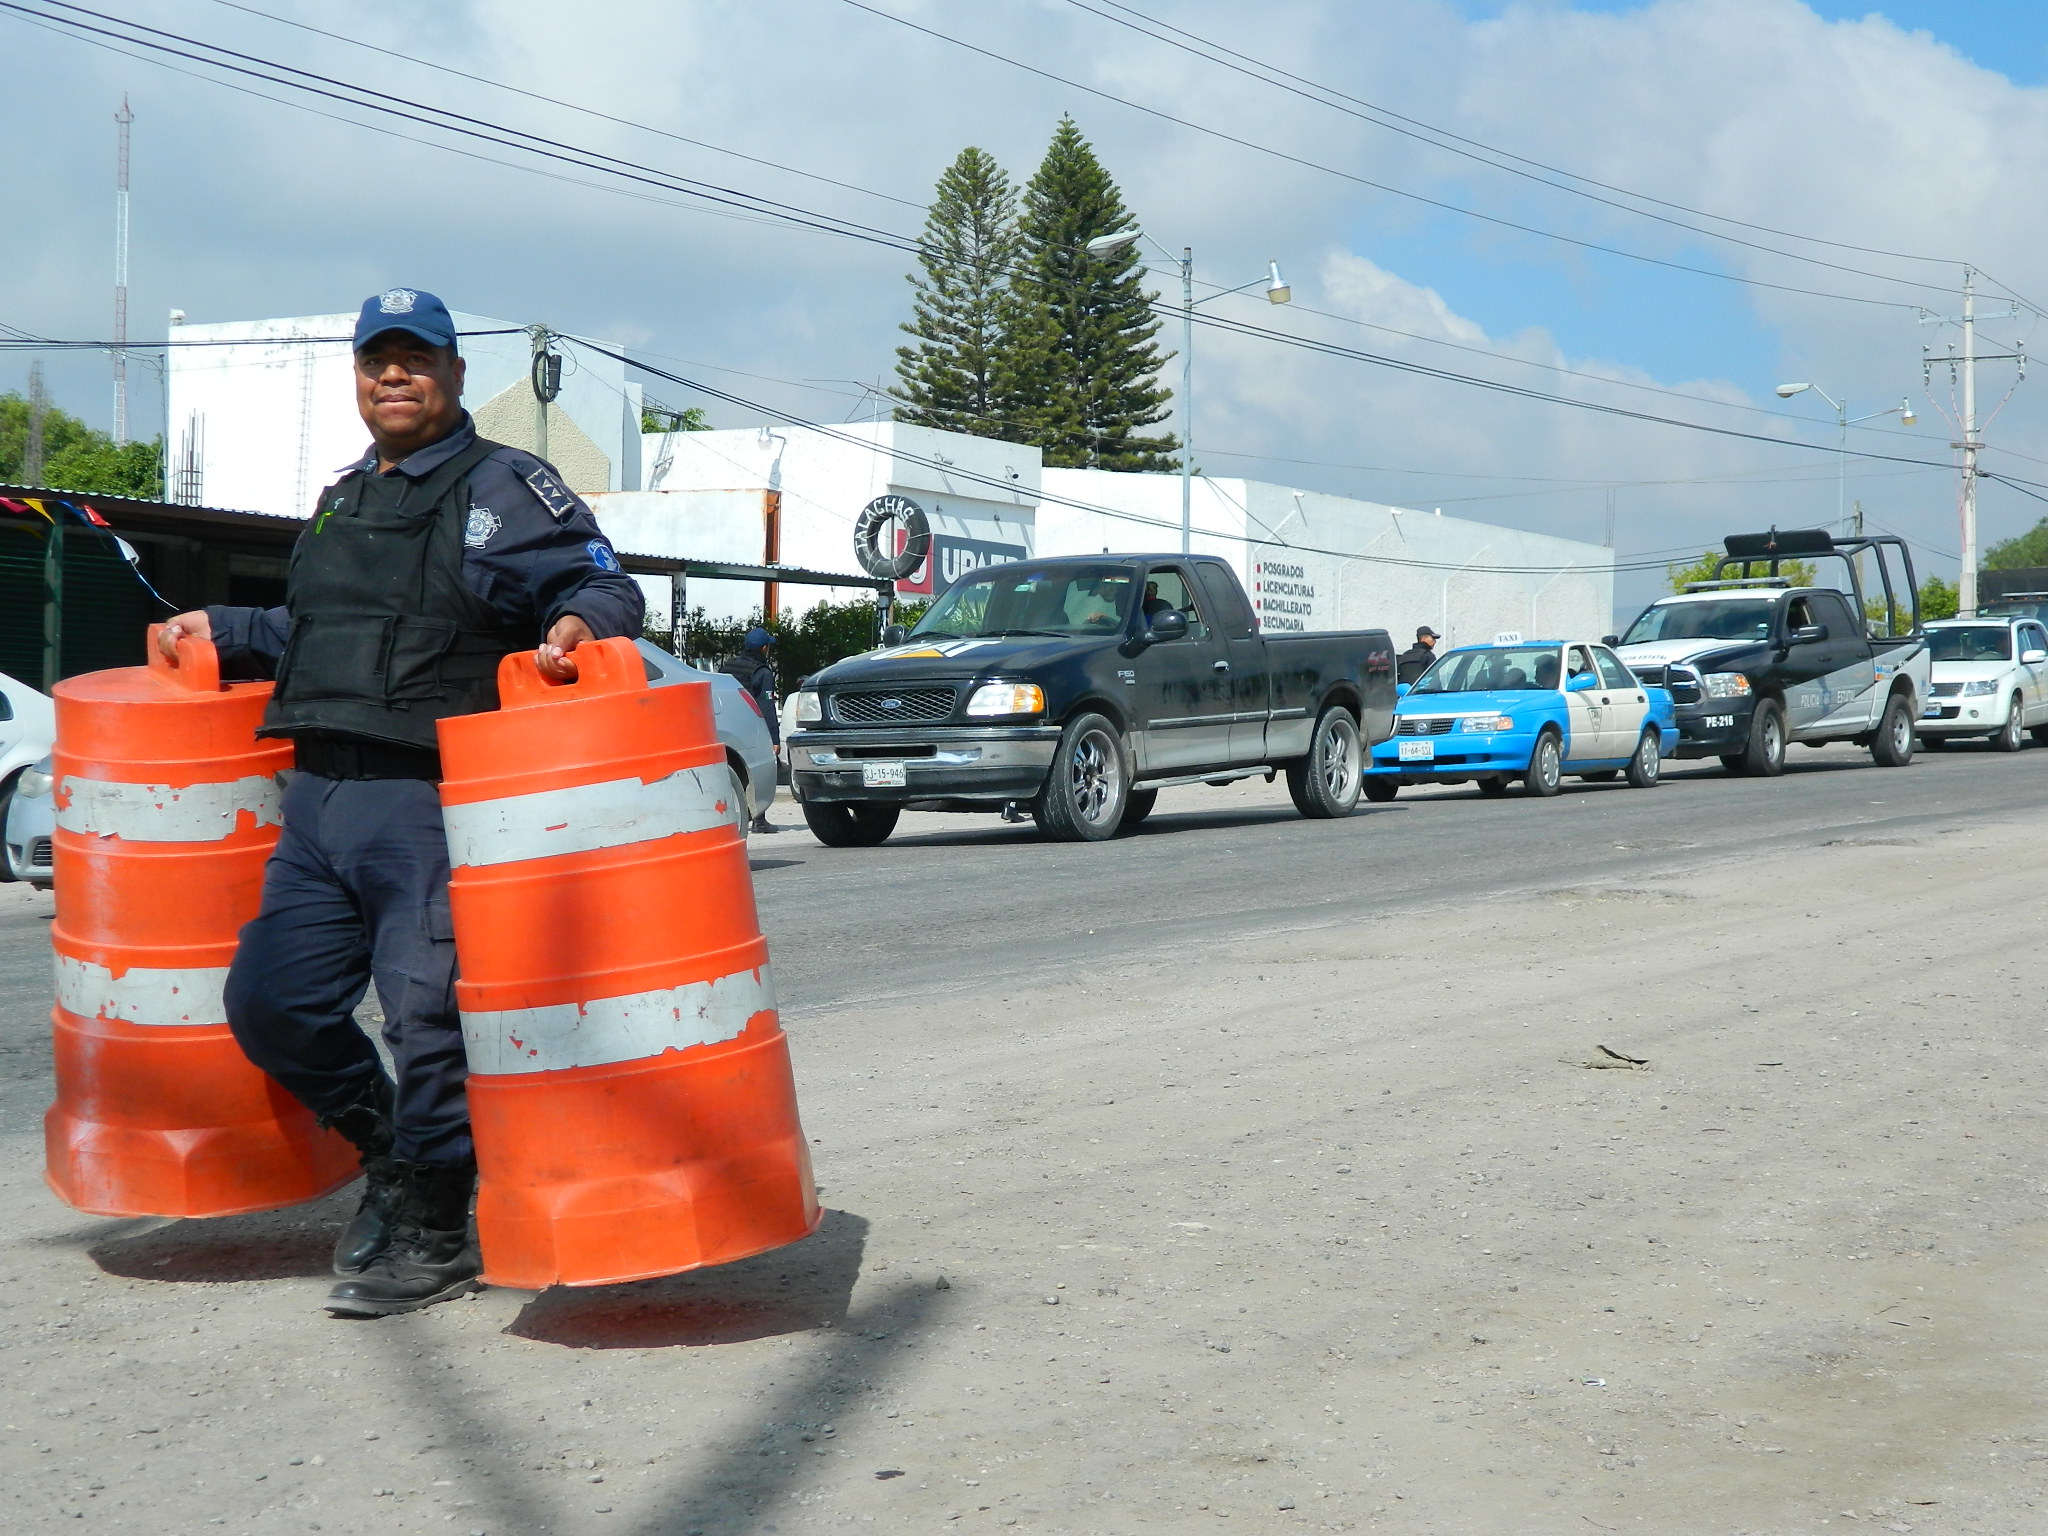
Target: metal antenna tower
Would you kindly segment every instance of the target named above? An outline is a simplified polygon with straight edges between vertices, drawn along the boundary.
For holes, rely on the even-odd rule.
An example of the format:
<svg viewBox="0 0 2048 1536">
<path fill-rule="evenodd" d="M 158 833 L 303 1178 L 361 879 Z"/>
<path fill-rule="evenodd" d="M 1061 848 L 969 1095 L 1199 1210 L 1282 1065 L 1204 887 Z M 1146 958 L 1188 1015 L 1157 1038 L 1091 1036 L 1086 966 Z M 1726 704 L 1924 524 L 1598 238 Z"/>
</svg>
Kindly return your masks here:
<svg viewBox="0 0 2048 1536">
<path fill-rule="evenodd" d="M 130 156 L 130 127 L 134 117 L 124 92 L 122 106 L 115 115 L 118 131 L 113 358 L 114 394 L 113 434 L 116 444 L 125 445 L 128 440 L 127 417 L 127 316 Z"/>
</svg>

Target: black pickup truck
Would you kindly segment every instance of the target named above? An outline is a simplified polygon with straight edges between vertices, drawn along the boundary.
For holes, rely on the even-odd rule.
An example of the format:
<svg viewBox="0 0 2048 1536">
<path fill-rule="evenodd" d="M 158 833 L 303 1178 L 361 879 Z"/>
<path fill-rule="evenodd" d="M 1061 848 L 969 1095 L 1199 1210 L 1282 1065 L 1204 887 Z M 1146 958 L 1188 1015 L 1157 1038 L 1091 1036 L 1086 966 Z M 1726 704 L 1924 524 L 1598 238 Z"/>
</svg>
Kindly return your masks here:
<svg viewBox="0 0 2048 1536">
<path fill-rule="evenodd" d="M 1029 561 L 985 568 L 950 586 L 909 634 L 892 628 L 882 648 L 843 661 L 809 678 L 794 700 L 798 729 L 788 740 L 792 787 L 812 831 L 830 846 L 873 845 L 888 837 L 903 809 L 1001 811 L 1013 819 L 1027 808 L 1048 839 L 1097 841 L 1144 820 L 1163 787 L 1285 772 L 1295 806 L 1307 817 L 1347 816 L 1358 802 L 1364 753 L 1389 734 L 1395 693 L 1394 650 L 1386 630 L 1263 636 L 1232 568 L 1207 556 L 1103 556 Z"/>
</svg>

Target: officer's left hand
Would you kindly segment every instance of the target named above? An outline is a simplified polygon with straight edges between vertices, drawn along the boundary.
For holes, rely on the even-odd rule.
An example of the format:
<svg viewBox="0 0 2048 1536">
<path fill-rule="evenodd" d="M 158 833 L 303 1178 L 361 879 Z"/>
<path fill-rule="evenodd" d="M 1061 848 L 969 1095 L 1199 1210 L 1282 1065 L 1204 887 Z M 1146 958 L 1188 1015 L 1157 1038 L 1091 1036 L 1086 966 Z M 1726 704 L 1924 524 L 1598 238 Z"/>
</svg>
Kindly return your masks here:
<svg viewBox="0 0 2048 1536">
<path fill-rule="evenodd" d="M 595 640 L 594 632 L 582 618 L 570 613 L 562 617 L 551 627 L 536 653 L 536 664 L 542 676 L 553 682 L 567 682 L 575 680 L 579 672 L 572 653 L 581 642 Z"/>
</svg>

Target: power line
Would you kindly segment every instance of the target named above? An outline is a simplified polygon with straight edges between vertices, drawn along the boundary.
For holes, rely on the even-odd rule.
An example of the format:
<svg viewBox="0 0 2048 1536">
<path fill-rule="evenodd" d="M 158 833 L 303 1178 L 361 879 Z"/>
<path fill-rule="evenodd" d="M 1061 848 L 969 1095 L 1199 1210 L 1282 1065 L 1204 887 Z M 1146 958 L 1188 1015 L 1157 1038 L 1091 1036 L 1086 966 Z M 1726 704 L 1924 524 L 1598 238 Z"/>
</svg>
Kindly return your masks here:
<svg viewBox="0 0 2048 1536">
<path fill-rule="evenodd" d="M 926 205 L 905 198 L 670 131 L 645 122 L 622 117 L 472 73 L 416 55 L 388 49 L 232 0 L 213 0 L 216 4 L 279 24 L 536 101 L 775 170 L 923 211 Z"/>
<path fill-rule="evenodd" d="M 1113 15 L 1083 0 L 1065 0 L 1074 8 L 1289 94 L 1431 146 L 1573 196 L 1584 198 L 1618 211 L 1761 252 L 1857 276 L 1946 292 L 1922 281 L 1845 265 L 1702 227 L 1674 217 L 1645 210 L 1574 186 L 1569 186 L 1490 156 L 1507 156 L 1528 165 L 1540 164 L 1407 118 L 1388 122 L 1386 110 L 1217 44 L 1179 27 L 1171 27 L 1131 8 L 1106 0 L 1113 8 L 1148 23 L 1149 27 L 1124 16 Z M 1572 177 L 1572 173 L 1542 165 L 1551 174 Z M 1934 262 L 1939 258 L 1903 256 L 1898 259 Z M 1624 189 L 1611 188 L 1625 196 L 1641 197 Z M 1687 209 L 1698 217 L 1713 218 L 1717 216 Z M 1796 240 L 1810 237 L 1787 235 Z"/>
<path fill-rule="evenodd" d="M 1901 301 L 1831 292 L 1716 271 L 1582 239 L 1486 213 L 1375 180 L 1290 153 L 1063 76 L 880 9 L 861 0 L 841 0 L 845 5 L 974 54 L 1220 141 L 1369 188 L 1494 225 L 1587 250 L 1729 283 L 1845 302 L 1912 311 L 1922 307 Z"/>
<path fill-rule="evenodd" d="M 1809 235 L 1714 213 L 1610 183 L 1534 159 L 1403 114 L 1303 76 L 1147 14 L 1117 0 L 1101 0 L 1106 5 L 1205 47 L 1388 119 L 1418 131 L 1457 143 L 1589 186 L 1698 217 L 1785 238 L 1864 254 L 1950 266 L 1962 264 L 1956 259 L 1893 251 Z"/>
</svg>

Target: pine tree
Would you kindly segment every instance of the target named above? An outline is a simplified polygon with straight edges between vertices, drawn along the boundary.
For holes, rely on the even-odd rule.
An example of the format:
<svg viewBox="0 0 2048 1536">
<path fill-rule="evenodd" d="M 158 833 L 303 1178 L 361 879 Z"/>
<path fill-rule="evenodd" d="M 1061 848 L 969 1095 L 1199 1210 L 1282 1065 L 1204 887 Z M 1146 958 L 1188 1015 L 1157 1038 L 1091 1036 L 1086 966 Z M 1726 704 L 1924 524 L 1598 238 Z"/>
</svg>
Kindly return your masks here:
<svg viewBox="0 0 2048 1536">
<path fill-rule="evenodd" d="M 963 150 L 939 180 L 920 242 L 921 275 L 913 273 L 914 319 L 901 327 L 918 341 L 897 349 L 898 384 L 892 387 L 897 420 L 983 436 L 1014 436 L 1009 402 L 1002 398 L 1003 354 L 1012 309 L 1011 270 L 1016 259 L 1015 196 L 1008 176 L 987 152 L 971 146 Z"/>
<path fill-rule="evenodd" d="M 1170 394 L 1157 380 L 1164 359 L 1152 343 L 1160 325 L 1143 284 L 1142 258 L 1134 245 L 1097 258 L 1084 250 L 1090 240 L 1130 228 L 1133 221 L 1120 193 L 1071 119 L 1063 117 L 1023 197 L 1015 313 L 1010 322 L 999 391 L 1025 419 L 1028 439 L 1040 445 L 1046 465 L 1157 472 L 1179 467 L 1171 455 L 1180 444 L 1172 434 L 1146 436 L 1139 430 L 1167 419 Z"/>
</svg>

